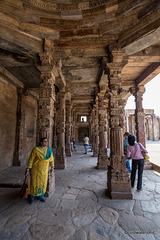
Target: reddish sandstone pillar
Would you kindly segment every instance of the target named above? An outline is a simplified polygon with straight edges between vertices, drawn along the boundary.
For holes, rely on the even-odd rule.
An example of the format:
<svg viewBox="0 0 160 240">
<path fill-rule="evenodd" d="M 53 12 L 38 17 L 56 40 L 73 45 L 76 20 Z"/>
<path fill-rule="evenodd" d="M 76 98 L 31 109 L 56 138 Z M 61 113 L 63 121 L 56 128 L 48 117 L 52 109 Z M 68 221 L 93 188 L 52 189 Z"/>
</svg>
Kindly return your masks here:
<svg viewBox="0 0 160 240">
<path fill-rule="evenodd" d="M 137 142 L 139 142 L 143 144 L 144 147 L 145 145 L 145 124 L 144 119 L 145 121 L 145 115 L 142 105 L 143 97 L 143 93 L 144 95 L 145 90 L 144 86 L 138 86 L 138 87 L 135 93 L 135 100 L 136 104 L 135 115 L 136 131 Z"/>
<path fill-rule="evenodd" d="M 106 92 L 100 92 L 98 95 L 99 107 L 98 105 L 99 117 L 99 150 L 97 166 L 98 169 L 108 169 L 109 162 L 108 158 L 107 149 L 107 127 L 106 129 L 107 123 L 107 114 L 106 101 L 104 99 L 104 93 Z"/>
<path fill-rule="evenodd" d="M 107 181 L 108 191 L 112 199 L 132 199 L 131 186 L 129 175 L 125 165 L 125 157 L 123 153 L 123 138 L 124 116 L 125 112 L 124 111 L 124 102 L 123 98 L 127 95 L 126 91 L 122 89 L 121 71 L 125 65 L 124 52 L 120 49 L 112 50 L 110 59 L 112 59 L 112 63 L 106 63 L 110 70 L 109 77 L 110 98 L 109 101 L 109 111 L 110 117 L 109 121 L 110 125 L 110 147 L 111 151 L 110 158 L 110 165 L 108 168 Z"/>
<path fill-rule="evenodd" d="M 66 162 L 65 145 L 65 93 L 64 91 L 60 91 L 58 94 L 59 102 L 58 116 L 57 123 L 57 146 L 55 160 L 55 168 L 58 169 L 65 169 L 66 167 Z"/>
</svg>

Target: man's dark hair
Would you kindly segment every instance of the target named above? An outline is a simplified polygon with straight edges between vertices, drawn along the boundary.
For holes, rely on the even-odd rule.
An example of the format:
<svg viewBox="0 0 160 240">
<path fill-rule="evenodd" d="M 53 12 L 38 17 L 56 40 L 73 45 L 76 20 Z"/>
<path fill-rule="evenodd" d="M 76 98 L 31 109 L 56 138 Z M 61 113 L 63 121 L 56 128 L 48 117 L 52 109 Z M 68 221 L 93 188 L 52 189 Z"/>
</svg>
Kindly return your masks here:
<svg viewBox="0 0 160 240">
<path fill-rule="evenodd" d="M 129 136 L 131 134 L 129 132 L 125 132 L 125 134 L 123 135 Z"/>
<path fill-rule="evenodd" d="M 85 137 L 87 137 L 87 134 L 85 134 Z"/>
<path fill-rule="evenodd" d="M 41 142 L 42 143 L 44 139 L 47 139 L 47 137 L 43 137 L 41 138 L 40 139 L 39 146 L 41 146 Z"/>
<path fill-rule="evenodd" d="M 129 135 L 128 137 L 128 141 L 129 145 L 133 146 L 135 143 L 135 136 L 133 135 Z"/>
</svg>

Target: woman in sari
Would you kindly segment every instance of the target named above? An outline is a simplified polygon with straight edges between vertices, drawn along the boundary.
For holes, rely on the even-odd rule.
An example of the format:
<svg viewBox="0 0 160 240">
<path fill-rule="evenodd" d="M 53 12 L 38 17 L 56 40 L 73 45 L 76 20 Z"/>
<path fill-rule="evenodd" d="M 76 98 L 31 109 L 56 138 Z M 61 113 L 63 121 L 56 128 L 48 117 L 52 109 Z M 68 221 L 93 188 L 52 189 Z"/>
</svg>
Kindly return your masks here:
<svg viewBox="0 0 160 240">
<path fill-rule="evenodd" d="M 46 191 L 47 185 L 48 175 L 49 163 L 51 168 L 51 173 L 53 170 L 54 166 L 54 162 L 53 153 L 50 147 L 47 147 L 48 143 L 47 138 L 41 138 L 40 141 L 40 146 L 33 148 L 29 160 L 25 175 L 28 176 L 30 172 L 30 176 L 28 188 L 28 194 L 29 202 L 31 205 L 34 201 L 35 197 L 43 202 L 47 200 L 43 197 Z"/>
</svg>

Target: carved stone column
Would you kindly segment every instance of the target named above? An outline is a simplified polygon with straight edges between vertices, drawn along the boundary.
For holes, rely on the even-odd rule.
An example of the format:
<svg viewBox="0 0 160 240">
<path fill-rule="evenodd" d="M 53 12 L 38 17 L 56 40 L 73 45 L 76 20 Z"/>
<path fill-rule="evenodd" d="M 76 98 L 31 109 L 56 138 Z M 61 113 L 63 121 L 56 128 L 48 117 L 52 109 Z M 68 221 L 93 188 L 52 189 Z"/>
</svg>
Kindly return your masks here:
<svg viewBox="0 0 160 240">
<path fill-rule="evenodd" d="M 95 148 L 95 108 L 93 108 L 92 111 L 92 148 L 93 154 L 94 156 Z"/>
<path fill-rule="evenodd" d="M 93 130 L 94 132 L 93 125 L 93 108 L 90 114 L 90 143 L 91 151 L 93 151 Z"/>
<path fill-rule="evenodd" d="M 58 169 L 65 169 L 66 167 L 66 162 L 65 145 L 65 91 L 61 91 L 58 93 L 59 103 L 58 115 L 57 124 L 57 146 L 55 160 L 55 168 Z"/>
<path fill-rule="evenodd" d="M 95 142 L 93 155 L 94 157 L 98 157 L 99 149 L 99 125 L 98 112 L 99 114 L 98 109 L 98 95 L 96 98 L 96 103 L 94 107 L 95 107 L 95 129 L 94 127 L 95 135 Z"/>
<path fill-rule="evenodd" d="M 67 157 L 71 157 L 72 156 L 71 147 L 71 97 L 69 93 L 68 93 L 66 97 L 67 97 L 66 100 L 66 117 L 65 130 L 66 128 L 65 137 L 66 141 L 65 146 L 66 155 Z"/>
<path fill-rule="evenodd" d="M 103 90 L 105 91 L 101 91 L 98 95 L 99 107 L 98 105 L 99 117 L 99 149 L 98 160 L 97 167 L 100 169 L 108 169 L 109 162 L 107 150 L 107 127 L 106 129 L 107 123 L 107 113 L 106 100 L 104 99 L 104 95 L 106 91 L 106 87 L 104 85 Z"/>
<path fill-rule="evenodd" d="M 39 139 L 42 137 L 47 137 L 49 145 L 52 149 L 53 135 L 53 123 L 54 111 L 55 91 L 54 82 L 55 84 L 55 77 L 52 71 L 53 68 L 49 66 L 42 66 L 38 68 L 41 72 L 41 76 L 42 82 L 40 85 L 39 105 L 38 114 L 38 133 Z"/>
<path fill-rule="evenodd" d="M 15 150 L 13 164 L 15 166 L 20 166 L 21 164 L 21 160 L 23 153 L 22 155 L 23 147 L 24 129 L 24 125 L 25 121 L 24 122 L 25 117 L 24 113 L 25 109 L 24 102 L 24 96 L 23 89 L 21 88 L 17 88 L 18 101 L 17 104 L 17 120 L 16 133 Z"/>
<path fill-rule="evenodd" d="M 145 115 L 143 107 L 142 108 L 143 95 L 145 91 L 145 90 L 144 86 L 138 86 L 135 93 L 135 100 L 136 104 L 135 115 L 136 131 L 137 142 L 139 142 L 143 144 L 144 147 L 145 145 Z"/>
<path fill-rule="evenodd" d="M 72 139 L 73 137 L 75 141 L 77 141 L 76 136 L 76 118 L 75 109 L 73 109 L 73 122 L 72 126 L 73 130 L 72 135 Z"/>
<path fill-rule="evenodd" d="M 124 116 L 124 102 L 123 100 L 126 94 L 125 90 L 122 89 L 121 84 L 122 83 L 121 76 L 121 72 L 125 64 L 124 59 L 124 51 L 116 49 L 111 52 L 112 63 L 106 63 L 110 70 L 109 77 L 110 98 L 109 102 L 110 124 L 110 146 L 111 150 L 110 159 L 110 165 L 108 168 L 108 172 L 107 176 L 108 180 L 107 182 L 109 194 L 110 194 L 111 198 L 116 199 L 132 199 L 131 186 L 129 177 L 128 172 L 125 165 L 125 157 L 123 154 L 123 138 Z"/>
</svg>

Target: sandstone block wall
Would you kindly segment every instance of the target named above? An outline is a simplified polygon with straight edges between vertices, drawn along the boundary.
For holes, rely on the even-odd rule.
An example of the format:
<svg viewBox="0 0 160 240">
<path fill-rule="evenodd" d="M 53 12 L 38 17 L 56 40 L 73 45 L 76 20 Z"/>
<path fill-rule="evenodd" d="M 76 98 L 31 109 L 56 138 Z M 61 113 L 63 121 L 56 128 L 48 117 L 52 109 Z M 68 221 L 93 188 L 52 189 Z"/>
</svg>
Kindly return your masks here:
<svg viewBox="0 0 160 240">
<path fill-rule="evenodd" d="M 11 84 L 2 78 L 0 78 L 0 171 L 8 167 L 12 166 L 13 162 L 13 157 L 15 146 L 16 125 L 16 121 L 17 101 L 17 92 L 16 87 Z"/>
<path fill-rule="evenodd" d="M 32 148 L 36 146 L 36 142 L 37 126 L 37 101 L 31 97 L 30 96 L 26 96 L 25 98 L 24 119 L 24 135 L 22 147 L 23 149 L 23 153 L 21 161 L 21 164 L 24 164 L 29 161 L 28 160 L 29 156 L 31 152 Z"/>
</svg>

